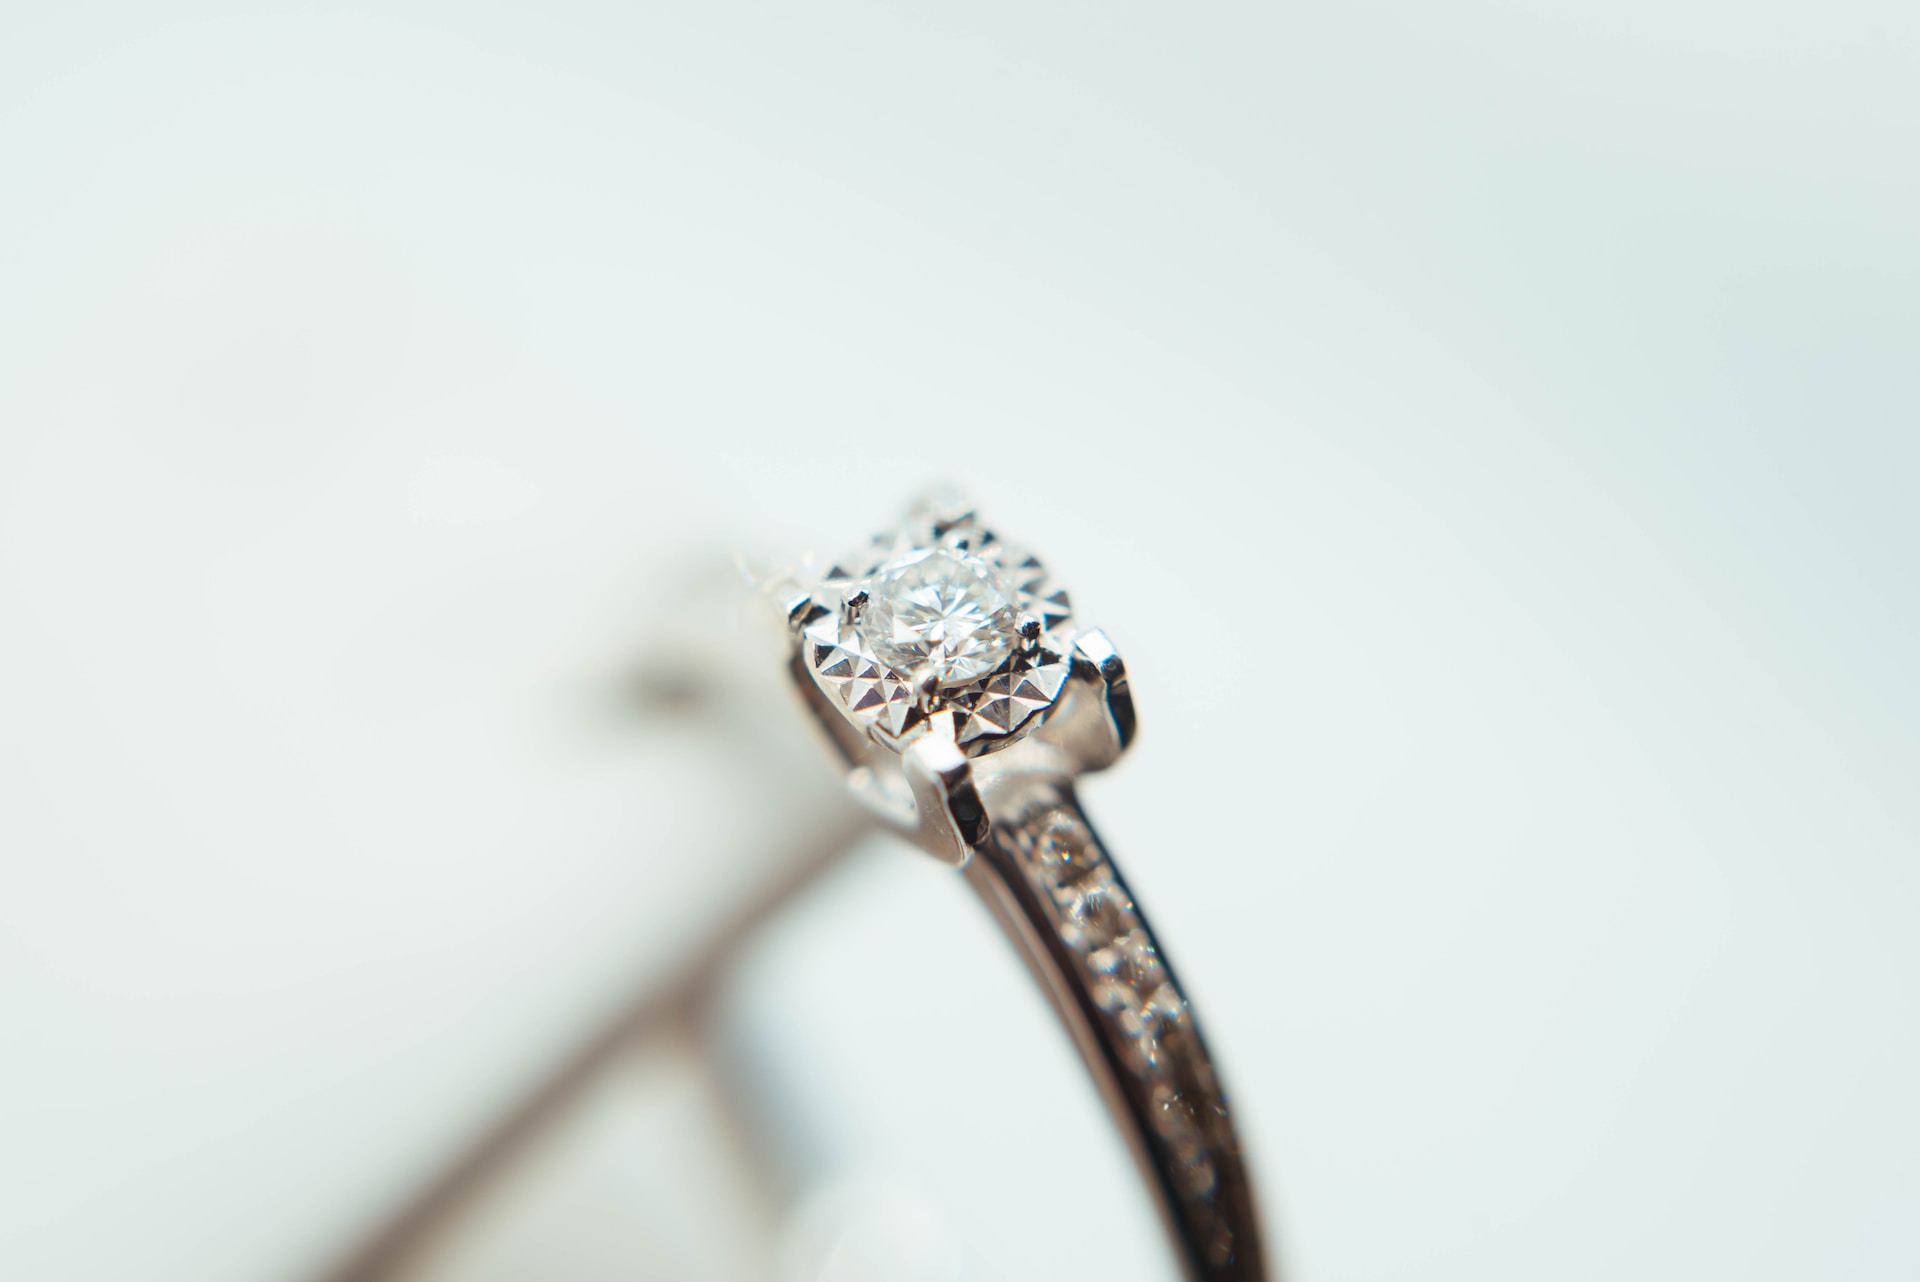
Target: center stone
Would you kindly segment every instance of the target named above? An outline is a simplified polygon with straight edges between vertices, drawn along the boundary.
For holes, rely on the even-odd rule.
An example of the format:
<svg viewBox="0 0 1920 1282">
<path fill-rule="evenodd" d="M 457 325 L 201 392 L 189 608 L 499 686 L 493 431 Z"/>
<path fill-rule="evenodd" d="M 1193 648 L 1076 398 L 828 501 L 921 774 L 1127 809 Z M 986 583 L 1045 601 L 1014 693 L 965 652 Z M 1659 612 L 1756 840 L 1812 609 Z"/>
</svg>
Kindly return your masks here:
<svg viewBox="0 0 1920 1282">
<path fill-rule="evenodd" d="M 867 584 L 868 600 L 854 627 L 876 658 L 903 674 L 930 669 L 944 686 L 971 681 L 995 669 L 1011 652 L 1017 640 L 1017 615 L 1010 592 L 987 561 L 941 548 L 916 552 L 882 567 Z"/>
</svg>

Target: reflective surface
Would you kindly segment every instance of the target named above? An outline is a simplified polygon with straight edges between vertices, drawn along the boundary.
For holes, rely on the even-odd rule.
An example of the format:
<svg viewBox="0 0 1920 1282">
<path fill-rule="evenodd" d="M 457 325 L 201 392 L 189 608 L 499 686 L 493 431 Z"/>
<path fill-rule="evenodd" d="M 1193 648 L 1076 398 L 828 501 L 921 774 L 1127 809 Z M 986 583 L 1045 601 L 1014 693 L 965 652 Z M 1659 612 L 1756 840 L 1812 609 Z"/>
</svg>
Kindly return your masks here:
<svg viewBox="0 0 1920 1282">
<path fill-rule="evenodd" d="M 1920 10 L 1910 3 L 1708 2 L 1146 6 L 617 5 L 207 6 L 10 4 L 0 21 L 0 1276 L 46 1282 L 254 1282 L 316 1278 L 350 1256 L 708 942 L 840 805 L 832 770 L 739 774 L 739 744 L 688 724 L 636 726 L 622 702 L 633 657 L 691 615 L 688 567 L 736 548 L 841 550 L 848 493 L 877 524 L 914 485 L 953 475 L 1070 571 L 1152 701 L 1133 760 L 1084 791 L 1210 1022 L 1295 1276 L 1415 1282 L 1920 1275 L 1920 997 L 1920 671 L 1915 664 L 1920 193 L 1903 158 L 1920 132 Z M 865 972 L 888 1022 L 820 1023 L 885 1062 L 930 980 L 892 960 L 904 938 L 958 969 L 1013 962 L 931 932 L 919 903 L 795 985 L 825 997 Z M 933 1203 L 988 1189 L 999 1127 L 908 1080 L 940 1115 L 894 1133 L 899 1152 L 953 1131 Z M 1039 1197 L 1083 1250 L 1121 1231 L 1036 1159 L 1004 1201 Z M 970 1045 L 1017 1080 L 1053 1033 L 1044 1011 Z M 1259 679 L 1258 709 L 1192 671 L 1193 655 Z"/>
</svg>

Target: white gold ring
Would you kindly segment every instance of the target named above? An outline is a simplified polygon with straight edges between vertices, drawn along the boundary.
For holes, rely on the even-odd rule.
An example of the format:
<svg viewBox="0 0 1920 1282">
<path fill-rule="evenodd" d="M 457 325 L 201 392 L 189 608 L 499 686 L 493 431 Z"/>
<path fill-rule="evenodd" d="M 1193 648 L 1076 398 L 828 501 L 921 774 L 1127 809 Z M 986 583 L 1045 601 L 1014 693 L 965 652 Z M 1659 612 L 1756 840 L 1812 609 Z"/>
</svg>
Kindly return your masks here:
<svg viewBox="0 0 1920 1282">
<path fill-rule="evenodd" d="M 1108 852 L 1077 804 L 1074 779 L 1113 764 L 1133 739 L 1136 720 L 1125 665 L 1102 632 L 1076 626 L 1069 601 L 1037 557 L 1004 541 L 961 501 L 933 499 L 914 506 L 900 526 L 821 572 L 779 576 L 767 585 L 787 617 L 794 684 L 845 762 L 849 787 L 863 805 L 930 854 L 961 869 L 1026 959 L 1072 1036 L 1134 1155 L 1190 1279 L 1253 1282 L 1267 1277 L 1254 1200 L 1232 1115 L 1182 988 Z"/>
</svg>

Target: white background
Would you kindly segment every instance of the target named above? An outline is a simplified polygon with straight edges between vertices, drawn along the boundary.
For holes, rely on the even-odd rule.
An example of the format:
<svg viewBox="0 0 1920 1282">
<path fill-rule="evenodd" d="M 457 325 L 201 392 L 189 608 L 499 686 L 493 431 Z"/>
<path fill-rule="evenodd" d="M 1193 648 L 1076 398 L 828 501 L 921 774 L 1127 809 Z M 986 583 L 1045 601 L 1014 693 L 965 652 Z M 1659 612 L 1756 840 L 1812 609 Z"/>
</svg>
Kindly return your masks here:
<svg viewBox="0 0 1920 1282">
<path fill-rule="evenodd" d="M 635 640 L 701 608 L 682 584 L 733 546 L 831 548 L 862 536 L 926 479 L 952 476 L 1048 558 L 1130 659 L 1144 720 L 1139 751 L 1090 797 L 1192 985 L 1249 1123 L 1271 1216 L 1298 1279 L 1905 1278 L 1920 1273 L 1920 821 L 1916 470 L 1920 463 L 1920 26 L 1910 5 L 1625 2 L 1217 6 L 9 6 L 0 20 L 0 1276 L 46 1282 L 307 1278 L 359 1238 L 587 1030 L 668 968 L 762 865 L 752 851 L 829 809 L 826 778 L 743 780 L 729 750 L 604 711 Z"/>
</svg>

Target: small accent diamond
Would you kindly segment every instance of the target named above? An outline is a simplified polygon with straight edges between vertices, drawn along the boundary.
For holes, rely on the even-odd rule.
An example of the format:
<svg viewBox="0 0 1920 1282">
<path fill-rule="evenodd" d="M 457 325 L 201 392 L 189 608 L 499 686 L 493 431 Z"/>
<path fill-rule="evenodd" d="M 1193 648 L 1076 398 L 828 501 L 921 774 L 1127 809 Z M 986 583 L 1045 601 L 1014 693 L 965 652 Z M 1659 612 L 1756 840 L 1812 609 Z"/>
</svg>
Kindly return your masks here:
<svg viewBox="0 0 1920 1282">
<path fill-rule="evenodd" d="M 1132 928 L 1134 921 L 1131 903 L 1105 867 L 1100 867 L 1068 889 L 1055 893 L 1062 906 L 1062 934 L 1076 948 L 1089 952 L 1103 947 Z"/>
<path fill-rule="evenodd" d="M 1035 857 L 1041 871 L 1056 889 L 1079 879 L 1099 861 L 1099 851 L 1092 846 L 1090 836 L 1085 827 L 1065 816 L 1056 815 L 1049 818 L 1035 845 Z"/>
<path fill-rule="evenodd" d="M 1110 1010 L 1128 1008 L 1137 1011 L 1147 1003 L 1144 995 L 1162 987 L 1164 975 L 1153 946 L 1144 931 L 1136 930 L 1095 951 L 1088 956 L 1088 967 L 1101 982 L 1097 995 L 1103 1007 Z"/>
</svg>

